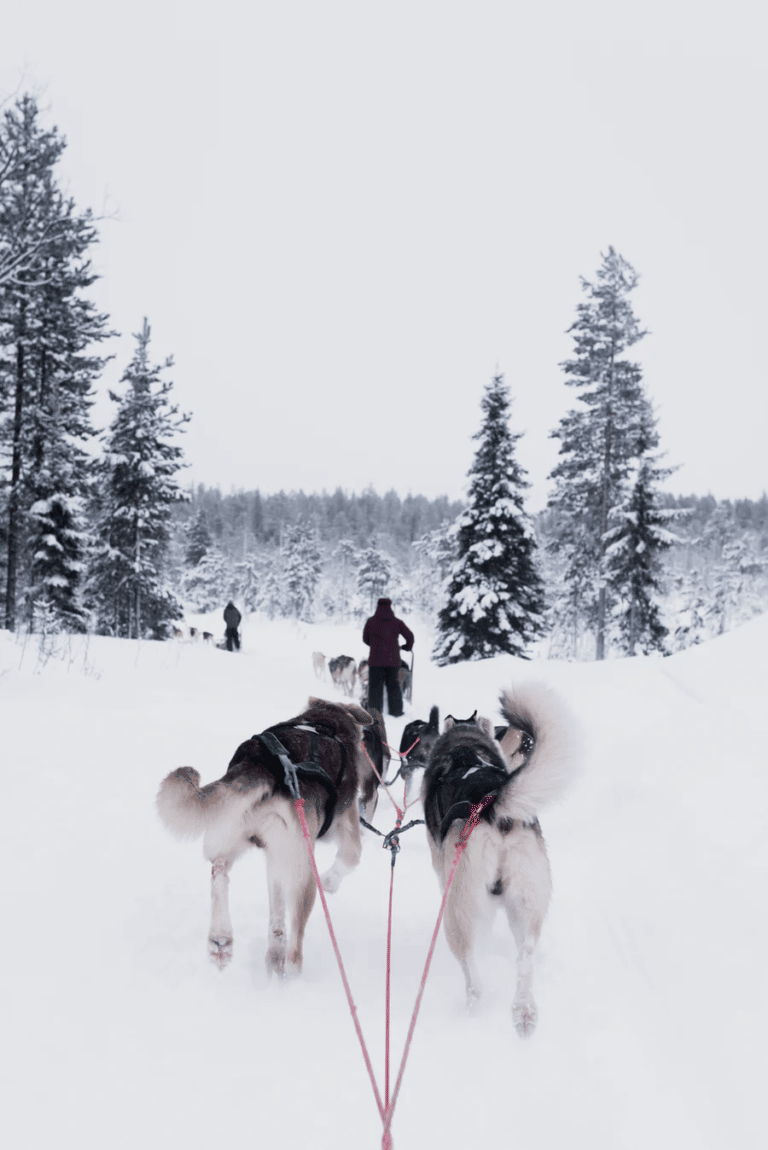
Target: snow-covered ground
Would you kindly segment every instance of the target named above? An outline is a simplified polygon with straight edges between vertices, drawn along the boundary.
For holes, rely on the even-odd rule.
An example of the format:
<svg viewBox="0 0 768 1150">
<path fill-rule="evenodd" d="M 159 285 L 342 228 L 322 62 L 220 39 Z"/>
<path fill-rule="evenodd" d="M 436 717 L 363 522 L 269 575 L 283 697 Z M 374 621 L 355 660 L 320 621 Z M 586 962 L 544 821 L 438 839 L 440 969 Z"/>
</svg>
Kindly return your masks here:
<svg viewBox="0 0 768 1150">
<path fill-rule="evenodd" d="M 61 638 L 44 650 L 0 631 L 5 1010 L 3 1127 L 13 1147 L 210 1150 L 215 1145 L 379 1150 L 382 1131 L 318 902 L 308 927 L 303 978 L 281 985 L 264 972 L 267 902 L 263 856 L 255 850 L 235 866 L 231 884 L 235 959 L 222 974 L 206 958 L 210 874 L 198 843 L 178 843 L 162 828 L 153 806 L 160 778 L 178 764 L 196 765 L 206 782 L 220 776 L 239 741 L 302 708 L 310 692 L 340 698 L 313 678 L 310 653 L 365 655 L 357 629 L 250 620 L 239 656 L 190 643 Z M 681 1150 L 756 1145 L 765 1126 L 766 942 L 768 615 L 731 633 L 668 659 L 633 659 L 594 664 L 526 663 L 506 658 L 438 670 L 427 659 L 431 640 L 418 626 L 413 717 L 426 717 L 432 703 L 462 716 L 477 708 L 494 718 L 499 687 L 532 675 L 556 685 L 582 717 L 588 739 L 588 762 L 580 785 L 542 819 L 556 889 L 537 962 L 538 1032 L 526 1042 L 511 1025 L 515 948 L 501 917 L 481 963 L 487 993 L 473 1016 L 464 1011 L 462 973 L 440 937 L 392 1129 L 395 1148 L 517 1146 L 532 1150 Z M 369 834 L 360 867 L 328 900 L 362 1024 L 381 1084 L 383 1078 L 385 937 L 390 857 Z M 437 911 L 439 896 L 422 827 L 407 832 L 396 868 L 392 1019 L 395 1074 Z M 392 825 L 389 803 L 381 798 L 376 821 L 385 830 Z M 397 746 L 404 720 L 388 723 L 389 741 Z M 332 856 L 319 844 L 320 869 Z"/>
</svg>

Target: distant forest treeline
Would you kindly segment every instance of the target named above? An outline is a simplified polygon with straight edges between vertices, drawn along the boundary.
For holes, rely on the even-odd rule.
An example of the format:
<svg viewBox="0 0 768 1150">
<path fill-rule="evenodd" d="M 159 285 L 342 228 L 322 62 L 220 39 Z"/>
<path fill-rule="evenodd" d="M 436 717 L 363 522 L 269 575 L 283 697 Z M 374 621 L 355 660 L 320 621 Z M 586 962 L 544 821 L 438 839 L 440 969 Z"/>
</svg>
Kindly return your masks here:
<svg viewBox="0 0 768 1150">
<path fill-rule="evenodd" d="M 372 609 L 377 594 L 392 594 L 401 610 L 435 620 L 455 548 L 451 527 L 465 508 L 462 502 L 367 490 L 359 494 L 282 492 L 268 496 L 257 491 L 224 494 L 217 488 L 199 486 L 189 492 L 189 501 L 173 506 L 172 578 L 180 598 L 193 610 L 209 611 L 234 596 L 246 609 L 318 620 L 360 618 Z M 675 541 L 664 555 L 659 589 L 665 623 L 669 630 L 668 650 L 678 650 L 721 633 L 768 608 L 768 498 L 719 501 L 712 496 L 659 494 L 660 506 L 684 512 L 672 525 Z M 537 552 L 546 587 L 548 634 L 542 652 L 551 657 L 594 658 L 588 631 L 575 638 L 563 621 L 563 593 L 554 541 L 560 527 L 557 510 L 546 509 L 532 516 L 538 546 Z"/>
<path fill-rule="evenodd" d="M 237 560 L 253 548 L 280 545 L 285 528 L 302 521 L 313 528 L 321 545 L 332 547 L 347 538 L 360 549 L 376 545 L 407 564 L 410 544 L 447 522 L 452 522 L 464 508 L 463 502 L 449 500 L 445 495 L 431 500 L 421 495 L 401 497 L 392 490 L 381 496 L 369 488 L 358 494 L 349 494 L 338 488 L 332 493 L 306 494 L 302 492 L 263 494 L 258 490 L 223 494 L 220 489 L 200 485 L 190 491 L 190 502 L 175 505 L 174 514 L 177 524 L 181 526 L 191 521 L 203 510 L 214 544 L 231 560 Z"/>
<path fill-rule="evenodd" d="M 726 500 L 718 501 L 712 495 L 700 496 L 691 495 L 679 496 L 661 493 L 660 502 L 663 507 L 690 508 L 690 513 L 683 521 L 693 533 L 702 533 L 713 513 L 719 509 L 719 513 L 731 518 L 735 526 L 741 530 L 761 532 L 765 538 L 768 533 L 768 495 L 764 493 L 759 500 L 739 499 L 734 501 Z"/>
<path fill-rule="evenodd" d="M 218 488 L 201 485 L 189 490 L 189 501 L 175 505 L 173 512 L 177 530 L 186 526 L 202 509 L 215 544 L 230 560 L 239 560 L 245 552 L 260 545 L 279 545 L 284 528 L 302 521 L 315 528 L 320 544 L 333 547 L 343 539 L 350 539 L 359 549 L 378 544 L 407 563 L 410 546 L 425 535 L 456 519 L 465 506 L 463 501 L 450 501 L 445 495 L 431 500 L 421 495 L 409 495 L 402 499 L 393 489 L 382 496 L 369 488 L 356 495 L 337 488 L 333 493 L 280 492 L 269 495 L 256 490 L 225 494 Z M 758 499 L 718 500 L 713 496 L 660 494 L 659 502 L 662 507 L 684 509 L 688 512 L 674 527 L 681 542 L 675 549 L 674 565 L 693 559 L 698 552 L 704 559 L 723 533 L 723 527 L 713 531 L 717 524 L 728 524 L 734 532 L 749 534 L 760 552 L 768 559 L 768 494 Z M 551 532 L 552 513 L 546 509 L 532 515 L 542 543 Z"/>
</svg>

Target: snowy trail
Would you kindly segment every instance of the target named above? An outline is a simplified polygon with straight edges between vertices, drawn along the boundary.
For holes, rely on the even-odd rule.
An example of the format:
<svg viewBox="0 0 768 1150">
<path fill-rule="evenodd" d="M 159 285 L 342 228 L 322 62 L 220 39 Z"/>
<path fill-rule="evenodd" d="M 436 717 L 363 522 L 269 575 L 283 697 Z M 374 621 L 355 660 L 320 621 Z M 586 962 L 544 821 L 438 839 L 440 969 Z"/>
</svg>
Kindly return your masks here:
<svg viewBox="0 0 768 1150">
<path fill-rule="evenodd" d="M 283 986 L 267 980 L 263 965 L 267 905 L 263 860 L 255 851 L 236 865 L 230 886 L 236 957 L 223 975 L 205 957 L 210 878 L 198 843 L 178 843 L 163 831 L 152 807 L 159 780 L 172 767 L 191 762 L 208 781 L 220 775 L 239 740 L 300 709 L 309 693 L 332 694 L 311 675 L 311 650 L 362 655 L 356 630 L 263 623 L 249 635 L 241 657 L 190 645 L 91 640 L 84 674 L 82 654 L 43 661 L 0 632 L 0 681 L 4 767 L 3 904 L 10 942 L 3 954 L 10 1088 L 7 1116 L 19 1146 L 201 1148 L 246 1138 L 260 1145 L 379 1149 L 381 1129 L 319 906 L 309 923 L 303 979 Z M 765 772 L 768 616 L 669 660 L 623 660 L 599 665 L 525 664 L 506 658 L 438 670 L 427 662 L 428 637 L 417 631 L 418 669 L 412 716 L 424 717 L 434 701 L 446 712 L 495 714 L 498 689 L 518 677 L 546 677 L 583 716 L 589 740 L 588 766 L 580 783 L 561 805 L 541 815 L 556 887 L 537 962 L 538 1032 L 522 1043 L 511 1025 L 514 947 L 500 918 L 481 964 L 486 993 L 473 1017 L 464 1012 L 462 975 L 440 938 L 393 1127 L 396 1150 L 432 1144 L 439 1127 L 445 1148 L 504 1141 L 537 1150 L 564 1144 L 596 1150 L 724 1149 L 760 1129 L 767 940 L 765 891 L 767 790 Z M 389 856 L 368 835 L 361 865 L 329 902 L 366 1038 L 382 1082 L 384 962 Z M 397 864 L 393 964 L 393 1076 L 397 1066 L 440 899 L 422 827 L 405 835 Z M 376 822 L 384 830 L 393 825 L 388 803 L 381 797 Z M 402 722 L 388 724 L 389 742 L 397 746 Z"/>
</svg>

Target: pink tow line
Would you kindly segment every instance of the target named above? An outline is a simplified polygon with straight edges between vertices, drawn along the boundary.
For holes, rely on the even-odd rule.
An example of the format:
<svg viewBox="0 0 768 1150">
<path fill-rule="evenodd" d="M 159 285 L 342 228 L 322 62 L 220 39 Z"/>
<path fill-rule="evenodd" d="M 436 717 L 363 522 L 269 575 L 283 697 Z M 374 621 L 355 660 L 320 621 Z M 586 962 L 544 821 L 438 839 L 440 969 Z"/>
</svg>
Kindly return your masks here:
<svg viewBox="0 0 768 1150">
<path fill-rule="evenodd" d="M 385 1006 L 385 1088 L 384 1092 L 385 1108 L 389 1109 L 390 1061 L 390 1024 L 391 950 L 393 894 L 394 872 L 394 853 L 391 865 L 386 953 Z M 397 804 L 388 787 L 384 785 L 382 777 L 363 743 L 362 747 L 363 751 L 386 794 L 394 806 L 397 818 L 392 834 L 400 829 L 405 813 L 419 799 L 415 799 L 409 804 L 406 799 L 407 787 L 404 784 L 403 809 Z M 393 752 L 399 754 L 401 759 L 406 757 L 419 741 L 418 737 L 405 753 Z M 385 1127 L 385 1135 L 389 1134 Z"/>
<path fill-rule="evenodd" d="M 496 796 L 487 795 L 477 804 L 472 805 L 470 815 L 460 835 L 450 873 L 447 881 L 427 957 L 405 1044 L 394 1091 L 390 1101 L 389 1092 L 390 975 L 392 903 L 394 864 L 391 871 L 387 944 L 385 1069 L 385 1102 L 382 1101 L 338 946 L 317 867 L 304 809 L 303 799 L 299 798 L 294 801 L 306 843 L 316 883 L 353 1021 L 371 1083 L 378 1110 L 383 1123 L 382 1150 L 392 1150 L 393 1144 L 390 1128 L 431 963 L 448 896 L 460 858 L 483 811 Z M 401 825 L 408 803 L 401 809 L 389 795 L 398 815 L 396 829 Z M 376 767 L 371 763 L 376 774 Z"/>
</svg>

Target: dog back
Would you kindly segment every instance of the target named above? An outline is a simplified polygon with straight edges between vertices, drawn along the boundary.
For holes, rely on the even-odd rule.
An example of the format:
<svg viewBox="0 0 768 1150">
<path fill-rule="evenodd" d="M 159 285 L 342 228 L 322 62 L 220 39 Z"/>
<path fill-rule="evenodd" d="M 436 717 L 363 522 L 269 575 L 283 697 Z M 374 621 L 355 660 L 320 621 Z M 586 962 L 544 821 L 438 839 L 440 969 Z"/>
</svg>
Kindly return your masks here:
<svg viewBox="0 0 768 1150">
<path fill-rule="evenodd" d="M 335 807 L 340 812 L 347 808 L 355 798 L 358 790 L 359 752 L 360 739 L 359 724 L 370 722 L 370 717 L 357 707 L 360 718 L 350 713 L 350 709 L 313 699 L 306 711 L 292 719 L 269 728 L 285 748 L 293 764 L 312 763 L 322 768 L 336 790 Z M 273 793 L 291 797 L 282 766 L 257 737 L 253 737 L 237 747 L 222 782 L 245 790 L 269 778 L 273 786 Z M 302 798 L 315 807 L 321 823 L 329 801 L 329 788 L 315 779 L 299 776 L 299 790 Z"/>
</svg>

